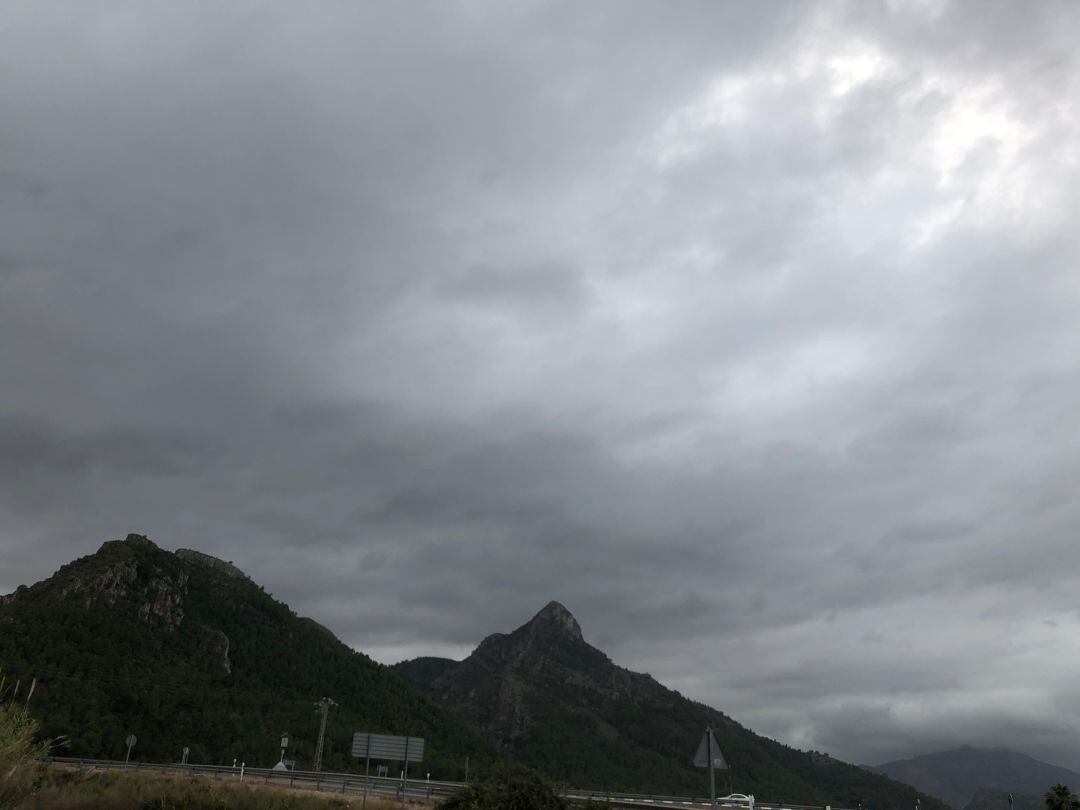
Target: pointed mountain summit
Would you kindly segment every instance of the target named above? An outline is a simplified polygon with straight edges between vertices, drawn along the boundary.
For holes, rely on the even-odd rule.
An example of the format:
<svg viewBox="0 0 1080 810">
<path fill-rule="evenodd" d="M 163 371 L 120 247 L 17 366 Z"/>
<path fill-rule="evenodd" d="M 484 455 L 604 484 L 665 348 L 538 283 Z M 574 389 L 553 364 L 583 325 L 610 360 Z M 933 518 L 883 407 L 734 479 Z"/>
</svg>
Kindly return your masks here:
<svg viewBox="0 0 1080 810">
<path fill-rule="evenodd" d="M 540 611 L 534 617 L 527 625 L 536 629 L 545 628 L 550 628 L 557 632 L 561 632 L 565 634 L 571 639 L 582 642 L 584 641 L 580 625 L 567 608 L 557 601 L 551 601 Z"/>
<path fill-rule="evenodd" d="M 527 623 L 508 633 L 492 633 L 462 662 L 426 657 L 400 663 L 394 667 L 438 705 L 443 706 L 486 737 L 501 752 L 577 787 L 701 796 L 707 783 L 704 773 L 691 764 L 704 727 L 711 726 L 731 770 L 721 777 L 718 790 L 754 793 L 761 800 L 848 807 L 871 804 L 876 810 L 910 810 L 919 794 L 914 789 L 868 771 L 819 754 L 798 751 L 753 733 L 717 710 L 685 698 L 649 676 L 618 667 L 605 653 L 585 642 L 578 620 L 560 602 L 550 602 Z M 922 796 L 922 810 L 945 810 L 941 802 Z"/>
</svg>

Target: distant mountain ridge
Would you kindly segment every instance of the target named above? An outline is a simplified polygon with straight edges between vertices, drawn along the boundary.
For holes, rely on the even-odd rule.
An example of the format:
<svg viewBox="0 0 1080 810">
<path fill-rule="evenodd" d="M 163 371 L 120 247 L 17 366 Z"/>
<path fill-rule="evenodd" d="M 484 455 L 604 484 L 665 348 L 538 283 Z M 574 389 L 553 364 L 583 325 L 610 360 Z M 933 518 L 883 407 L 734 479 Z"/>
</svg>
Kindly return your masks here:
<svg viewBox="0 0 1080 810">
<path fill-rule="evenodd" d="M 945 810 L 943 805 L 905 785 L 815 752 L 799 751 L 753 733 L 719 711 L 686 698 L 647 675 L 621 668 L 585 641 L 579 623 L 563 605 L 552 601 L 516 631 L 489 635 L 461 662 L 437 658 L 412 659 L 394 666 L 428 696 L 482 734 L 504 754 L 580 787 L 703 796 L 707 785 L 706 773 L 690 763 L 704 728 L 711 725 L 732 771 L 720 774 L 720 790 L 754 793 L 759 799 L 844 807 L 871 806 L 878 810 L 910 810 L 920 797 L 925 810 Z"/>
<path fill-rule="evenodd" d="M 984 804 L 994 799 L 994 793 L 1003 795 L 1009 792 L 1019 795 L 1041 796 L 1053 785 L 1059 783 L 1067 784 L 1075 790 L 1080 788 L 1080 773 L 1040 761 L 1026 755 L 1003 749 L 983 749 L 966 746 L 950 750 L 877 765 L 873 770 L 910 785 L 960 810 L 976 800 L 976 793 L 982 792 L 979 802 Z"/>
<path fill-rule="evenodd" d="M 69 741 L 62 753 L 84 757 L 123 758 L 125 736 L 136 733 L 135 759 L 178 760 L 182 746 L 190 747 L 191 762 L 271 765 L 278 761 L 280 733 L 288 731 L 293 742 L 289 755 L 302 766 L 311 766 L 318 721 L 313 702 L 326 695 L 339 704 L 330 713 L 324 767 L 356 770 L 348 752 L 354 730 L 425 736 L 429 755 L 424 767 L 449 779 L 464 775 L 464 758 L 470 755 L 474 769 L 497 759 L 493 748 L 445 711 L 434 706 L 393 671 L 344 645 L 327 628 L 293 613 L 231 564 L 194 550 L 165 551 L 144 536 L 131 534 L 59 569 L 52 577 L 29 587 L 23 586 L 0 601 L 0 667 L 10 683 L 39 679 L 31 707 L 49 736 L 65 736 Z"/>
</svg>

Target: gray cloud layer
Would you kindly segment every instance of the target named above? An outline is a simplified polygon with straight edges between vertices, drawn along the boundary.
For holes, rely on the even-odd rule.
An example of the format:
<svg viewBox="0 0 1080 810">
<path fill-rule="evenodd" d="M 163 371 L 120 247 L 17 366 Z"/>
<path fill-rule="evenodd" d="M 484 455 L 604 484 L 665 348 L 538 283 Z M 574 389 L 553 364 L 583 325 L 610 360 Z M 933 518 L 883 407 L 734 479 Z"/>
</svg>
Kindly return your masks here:
<svg viewBox="0 0 1080 810">
<path fill-rule="evenodd" d="M 307 4 L 4 3 L 0 29 L 0 453 L 0 592 L 42 577 L 105 539 L 143 530 L 167 547 L 192 546 L 235 561 L 276 594 L 382 660 L 432 653 L 462 655 L 485 634 L 517 625 L 553 597 L 576 612 L 588 637 L 614 657 L 783 740 L 866 763 L 960 743 L 1007 745 L 1077 768 L 1078 668 L 1080 327 L 1076 214 L 1080 184 L 1080 15 L 1074 5 L 927 2 L 788 4 Z"/>
</svg>

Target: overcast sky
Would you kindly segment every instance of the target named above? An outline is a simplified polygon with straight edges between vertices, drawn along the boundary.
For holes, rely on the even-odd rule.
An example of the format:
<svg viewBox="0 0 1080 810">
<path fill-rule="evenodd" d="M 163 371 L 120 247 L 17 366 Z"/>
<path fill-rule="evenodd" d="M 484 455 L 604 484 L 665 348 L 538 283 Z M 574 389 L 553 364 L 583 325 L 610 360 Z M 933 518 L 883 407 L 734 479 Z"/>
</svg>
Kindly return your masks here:
<svg viewBox="0 0 1080 810">
<path fill-rule="evenodd" d="M 385 663 L 426 653 L 464 657 L 486 633 L 515 628 L 551 599 L 562 600 L 606 653 L 778 740 L 866 763 L 965 744 L 1002 745 L 1080 769 L 1080 57 L 1080 8 L 1073 2 L 513 3 L 0 2 L 0 593 L 39 579 L 108 539 L 145 532 L 165 548 L 192 547 L 234 561 L 277 597 Z"/>
</svg>

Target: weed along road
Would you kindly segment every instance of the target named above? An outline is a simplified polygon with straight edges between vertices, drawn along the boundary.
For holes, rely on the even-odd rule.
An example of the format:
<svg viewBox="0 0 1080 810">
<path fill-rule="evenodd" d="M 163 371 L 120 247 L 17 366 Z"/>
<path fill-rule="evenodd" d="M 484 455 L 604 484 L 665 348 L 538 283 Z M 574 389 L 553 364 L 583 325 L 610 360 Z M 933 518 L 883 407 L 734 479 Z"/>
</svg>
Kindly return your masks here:
<svg viewBox="0 0 1080 810">
<path fill-rule="evenodd" d="M 180 774 L 195 774 L 216 778 L 292 787 L 300 789 L 359 796 L 364 794 L 384 798 L 403 798 L 410 803 L 430 804 L 449 797 L 464 787 L 464 783 L 417 779 L 406 779 L 370 776 L 361 774 L 291 771 L 257 768 L 188 764 L 148 763 L 56 757 L 46 758 L 48 764 L 92 770 L 120 770 Z M 574 803 L 590 801 L 616 807 L 710 807 L 708 798 L 668 796 L 567 789 L 563 795 Z M 733 796 L 720 799 L 719 806 L 736 810 L 843 810 L 847 809 L 785 803 L 779 804 Z"/>
</svg>

